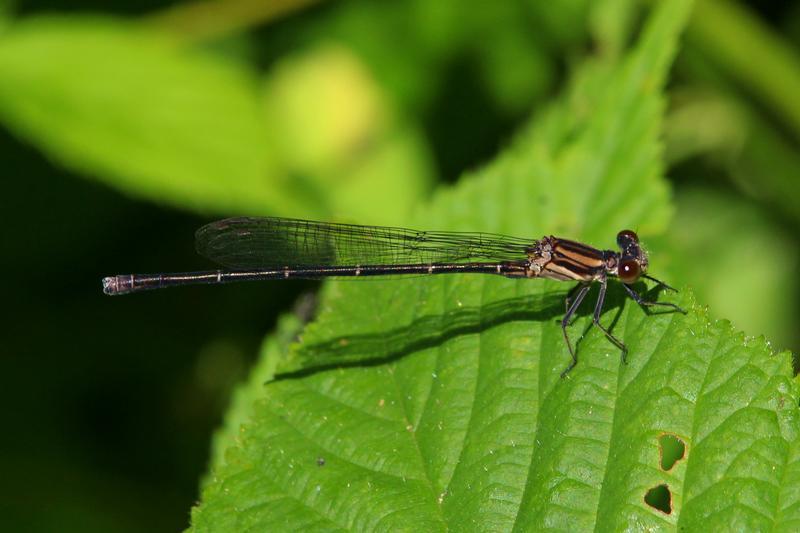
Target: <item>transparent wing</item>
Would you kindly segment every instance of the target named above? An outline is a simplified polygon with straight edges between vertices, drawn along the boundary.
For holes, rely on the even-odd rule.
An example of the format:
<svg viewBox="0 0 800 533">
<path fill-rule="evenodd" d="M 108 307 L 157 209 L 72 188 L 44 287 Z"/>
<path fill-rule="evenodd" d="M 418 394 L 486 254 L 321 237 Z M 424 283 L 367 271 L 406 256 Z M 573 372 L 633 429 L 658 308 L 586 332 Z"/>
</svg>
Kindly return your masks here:
<svg viewBox="0 0 800 533">
<path fill-rule="evenodd" d="M 317 222 L 294 219 L 263 217 L 241 217 L 221 220 L 202 227 L 196 232 L 196 248 L 199 254 L 230 269 L 263 269 L 304 266 L 331 266 L 421 264 L 430 264 L 473 261 L 518 261 L 527 259 L 527 251 L 536 241 L 493 234 L 432 231 L 418 231 L 400 228 Z"/>
</svg>

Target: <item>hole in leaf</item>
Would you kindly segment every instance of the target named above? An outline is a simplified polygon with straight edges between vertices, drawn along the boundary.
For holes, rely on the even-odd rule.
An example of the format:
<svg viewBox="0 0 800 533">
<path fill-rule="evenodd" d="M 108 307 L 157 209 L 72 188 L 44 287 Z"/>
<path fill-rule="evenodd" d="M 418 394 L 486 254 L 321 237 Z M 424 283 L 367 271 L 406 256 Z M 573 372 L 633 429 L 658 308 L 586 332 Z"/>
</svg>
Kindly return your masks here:
<svg viewBox="0 0 800 533">
<path fill-rule="evenodd" d="M 647 492 L 644 498 L 645 503 L 651 507 L 666 514 L 671 514 L 671 494 L 667 485 L 663 484 L 652 488 Z"/>
<path fill-rule="evenodd" d="M 662 434 L 658 439 L 659 443 L 660 465 L 663 470 L 668 471 L 672 469 L 676 463 L 684 458 L 686 450 L 685 442 L 673 434 Z"/>
</svg>

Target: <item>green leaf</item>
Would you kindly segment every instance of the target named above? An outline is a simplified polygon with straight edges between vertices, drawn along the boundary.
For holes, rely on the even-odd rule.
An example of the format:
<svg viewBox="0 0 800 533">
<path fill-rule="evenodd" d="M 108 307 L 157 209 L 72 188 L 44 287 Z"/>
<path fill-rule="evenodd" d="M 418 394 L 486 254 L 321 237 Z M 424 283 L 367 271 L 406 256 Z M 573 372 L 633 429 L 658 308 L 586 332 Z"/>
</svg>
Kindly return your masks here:
<svg viewBox="0 0 800 533">
<path fill-rule="evenodd" d="M 111 19 L 43 17 L 15 23 L 0 36 L 0 117 L 13 130 L 68 168 L 105 180 L 134 195 L 187 208 L 219 212 L 320 214 L 288 177 L 274 154 L 270 151 L 264 109 L 260 102 L 256 78 L 245 68 L 201 52 L 185 48 L 146 27 Z"/>
<path fill-rule="evenodd" d="M 290 344 L 299 333 L 302 328 L 302 322 L 295 314 L 288 314 L 280 317 L 275 332 L 265 339 L 260 351 L 258 364 L 252 369 L 246 382 L 239 385 L 232 395 L 231 402 L 226 412 L 222 427 L 215 433 L 212 444 L 211 464 L 223 464 L 225 449 L 235 444 L 241 425 L 250 419 L 254 414 L 254 407 L 253 399 L 262 396 L 264 384 L 273 379 L 275 370 L 279 360 L 284 356 Z"/>
<path fill-rule="evenodd" d="M 213 468 L 213 475 L 191 517 L 195 530 L 484 530 L 709 528 L 790 529 L 800 517 L 796 487 L 800 479 L 796 385 L 792 382 L 788 354 L 774 355 L 765 343 L 735 334 L 727 323 L 712 323 L 686 290 L 679 299 L 662 293 L 690 311 L 649 316 L 613 288 L 602 320 L 629 346 L 629 364 L 621 365 L 618 352 L 595 327 L 579 342 L 579 364 L 565 380 L 558 376 L 569 360 L 559 326 L 565 288 L 557 283 L 470 276 L 444 276 L 424 279 L 328 284 L 317 321 L 306 329 L 285 368 L 299 373 L 275 380 L 251 397 L 255 403 L 236 443 Z M 590 66 L 579 75 L 573 90 L 496 161 L 452 190 L 443 191 L 416 221 L 429 227 L 482 229 L 537 236 L 551 230 L 609 245 L 615 230 L 638 222 L 644 233 L 662 230 L 669 215 L 666 187 L 660 179 L 658 136 L 662 104 L 660 93 L 689 2 L 659 2 L 636 48 L 617 66 Z M 658 446 L 666 433 L 684 442 L 686 455 L 664 471 Z M 585 309 L 570 331 L 576 340 L 591 322 Z M 668 515 L 644 502 L 649 493 L 659 493 Z"/>
</svg>

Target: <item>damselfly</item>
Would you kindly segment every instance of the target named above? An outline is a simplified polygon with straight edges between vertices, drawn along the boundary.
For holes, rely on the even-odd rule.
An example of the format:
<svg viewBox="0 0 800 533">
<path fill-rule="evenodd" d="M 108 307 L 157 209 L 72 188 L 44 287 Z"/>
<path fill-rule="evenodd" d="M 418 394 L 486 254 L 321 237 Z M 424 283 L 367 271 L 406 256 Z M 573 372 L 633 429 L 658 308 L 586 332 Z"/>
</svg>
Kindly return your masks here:
<svg viewBox="0 0 800 533">
<path fill-rule="evenodd" d="M 399 228 L 318 222 L 281 218 L 240 217 L 221 220 L 202 227 L 196 232 L 196 246 L 198 253 L 223 266 L 225 270 L 179 273 L 119 275 L 103 278 L 103 289 L 106 294 L 115 295 L 185 285 L 296 278 L 308 279 L 456 273 L 476 273 L 500 275 L 512 278 L 542 278 L 579 282 L 566 297 L 566 311 L 561 323 L 563 336 L 572 358 L 562 377 L 577 364 L 577 357 L 567 332 L 567 327 L 594 282 L 599 282 L 599 291 L 592 316 L 593 322 L 622 353 L 623 363 L 627 353 L 626 346 L 599 322 L 610 278 L 618 278 L 627 294 L 642 307 L 662 306 L 684 313 L 676 304 L 644 300 L 631 286 L 641 278 L 648 279 L 669 290 L 676 290 L 647 274 L 648 260 L 636 234 L 630 230 L 619 231 L 616 240 L 620 251 L 602 250 L 574 241 L 552 236 L 532 240 L 494 234 L 436 231 L 418 231 Z"/>
</svg>

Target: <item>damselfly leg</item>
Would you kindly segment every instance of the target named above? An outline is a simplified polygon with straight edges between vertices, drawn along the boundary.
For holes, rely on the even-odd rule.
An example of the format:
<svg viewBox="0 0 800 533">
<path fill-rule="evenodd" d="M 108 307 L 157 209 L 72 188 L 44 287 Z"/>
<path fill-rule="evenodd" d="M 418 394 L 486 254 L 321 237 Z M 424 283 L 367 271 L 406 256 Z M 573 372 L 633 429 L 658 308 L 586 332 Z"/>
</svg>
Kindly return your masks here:
<svg viewBox="0 0 800 533">
<path fill-rule="evenodd" d="M 569 350 L 572 359 L 568 367 L 561 373 L 561 378 L 565 377 L 567 373 L 575 367 L 577 363 L 577 356 L 572 346 L 567 332 L 567 328 L 572 317 L 584 299 L 590 288 L 590 284 L 586 283 L 581 283 L 574 288 L 578 289 L 561 322 L 561 327 L 563 336 Z M 567 296 L 567 302 L 569 303 L 571 297 Z"/>
<path fill-rule="evenodd" d="M 652 277 L 648 275 L 642 275 L 641 277 L 652 281 L 656 283 L 658 287 L 662 287 L 667 290 L 678 293 L 677 289 L 676 289 L 662 281 L 656 278 Z"/>
<path fill-rule="evenodd" d="M 561 322 L 562 332 L 572 359 L 569 365 L 561 374 L 562 379 L 577 365 L 577 357 L 568 335 L 567 328 L 589 290 L 591 284 L 581 283 L 571 289 L 566 298 L 566 312 Z M 627 354 L 628 350 L 625 344 L 611 333 L 606 327 L 601 324 L 600 319 L 607 291 L 607 278 L 599 279 L 600 286 L 592 317 L 592 323 L 602 331 L 608 340 L 621 350 L 621 362 L 627 364 Z M 654 302 L 646 300 L 627 284 L 621 283 L 629 297 L 639 305 L 646 309 L 657 306 L 666 307 L 682 313 L 687 314 L 684 309 L 675 304 L 666 302 Z M 642 276 L 655 282 L 660 286 L 670 290 L 676 290 L 655 278 L 648 276 Z"/>
<path fill-rule="evenodd" d="M 599 293 L 593 314 L 593 324 L 597 326 L 613 344 L 615 344 L 621 351 L 621 359 L 622 363 L 626 363 L 627 349 L 623 342 L 618 339 L 613 335 L 600 323 L 600 319 L 607 290 L 607 279 L 603 278 L 600 282 L 600 286 Z"/>
<path fill-rule="evenodd" d="M 631 288 L 626 284 L 622 284 L 628 294 L 634 301 L 645 309 L 658 306 L 669 308 L 684 314 L 686 314 L 685 310 L 674 303 L 664 302 L 656 302 L 644 300 L 641 295 Z M 657 282 L 669 290 L 676 290 L 655 279 L 648 276 L 648 278 Z"/>
<path fill-rule="evenodd" d="M 568 293 L 565 299 L 565 314 L 568 313 L 574 297 L 580 288 L 584 286 L 582 282 L 572 287 Z"/>
</svg>

